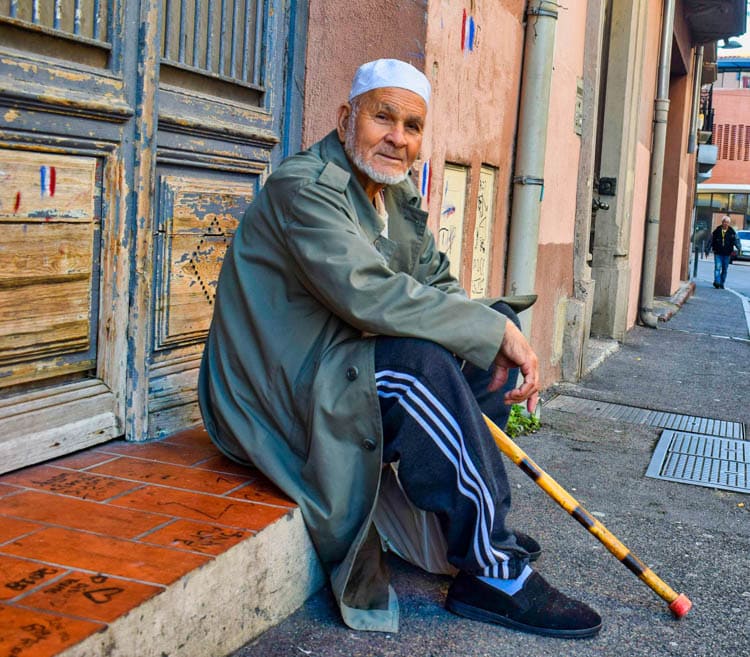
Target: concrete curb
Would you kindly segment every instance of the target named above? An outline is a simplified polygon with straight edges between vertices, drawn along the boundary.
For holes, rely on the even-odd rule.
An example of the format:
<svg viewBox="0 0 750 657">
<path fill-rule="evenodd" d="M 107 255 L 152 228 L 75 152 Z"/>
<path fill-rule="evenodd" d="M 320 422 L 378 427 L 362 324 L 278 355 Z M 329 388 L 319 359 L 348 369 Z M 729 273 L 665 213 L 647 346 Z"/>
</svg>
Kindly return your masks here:
<svg viewBox="0 0 750 657">
<path fill-rule="evenodd" d="M 739 293 L 731 289 L 727 288 L 727 290 L 738 297 L 741 301 L 743 305 L 743 310 L 747 327 L 748 333 L 750 335 L 750 299 Z"/>
<path fill-rule="evenodd" d="M 162 592 L 108 625 L 104 631 L 96 634 L 60 653 L 57 657 L 164 657 L 168 655 L 183 657 L 225 657 L 284 619 L 304 603 L 324 582 L 323 571 L 308 535 L 299 509 L 294 509 L 273 524 L 173 583 Z"/>
<path fill-rule="evenodd" d="M 667 301 L 663 301 L 657 302 L 665 308 L 664 312 L 658 312 L 658 321 L 664 322 L 669 321 L 688 299 L 695 293 L 696 286 L 695 281 L 683 282 L 683 283 L 678 291 Z"/>
</svg>

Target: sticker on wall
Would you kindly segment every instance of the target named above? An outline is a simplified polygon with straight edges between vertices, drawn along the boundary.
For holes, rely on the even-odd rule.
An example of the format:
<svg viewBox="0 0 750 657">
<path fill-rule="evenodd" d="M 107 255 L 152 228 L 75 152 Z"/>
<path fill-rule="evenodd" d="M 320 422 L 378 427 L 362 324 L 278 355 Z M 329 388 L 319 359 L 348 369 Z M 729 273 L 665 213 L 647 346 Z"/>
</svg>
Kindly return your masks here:
<svg viewBox="0 0 750 657">
<path fill-rule="evenodd" d="M 423 163 L 421 173 L 421 181 L 420 190 L 422 198 L 429 204 L 430 196 L 431 177 L 432 175 L 430 161 L 429 159 Z"/>
<path fill-rule="evenodd" d="M 450 261 L 450 270 L 453 276 L 459 278 L 460 273 L 466 197 L 468 174 L 468 168 L 460 165 L 446 164 L 444 174 L 443 194 L 438 235 L 438 248 L 446 254 Z"/>
<path fill-rule="evenodd" d="M 470 51 L 468 52 L 474 51 L 476 31 L 476 27 L 473 15 L 468 15 L 465 8 L 463 12 L 461 36 L 461 48 L 463 52 Z"/>
<path fill-rule="evenodd" d="M 56 189 L 56 168 L 53 166 L 48 166 L 44 165 L 40 167 L 40 195 L 42 198 L 47 197 L 54 197 Z"/>
</svg>

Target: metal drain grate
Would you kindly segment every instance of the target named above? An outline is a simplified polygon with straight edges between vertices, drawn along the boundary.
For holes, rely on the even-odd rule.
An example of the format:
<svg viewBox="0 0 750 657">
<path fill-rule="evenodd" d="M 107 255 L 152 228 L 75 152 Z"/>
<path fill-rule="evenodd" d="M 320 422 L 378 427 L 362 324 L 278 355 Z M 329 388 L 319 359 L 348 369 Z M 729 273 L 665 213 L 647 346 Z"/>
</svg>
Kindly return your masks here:
<svg viewBox="0 0 750 657">
<path fill-rule="evenodd" d="M 727 490 L 750 493 L 750 442 L 702 435 L 679 431 L 665 430 L 661 436 L 646 473 L 648 477 Z"/>
<path fill-rule="evenodd" d="M 564 395 L 559 395 L 545 404 L 545 408 L 609 419 L 679 431 L 683 431 L 743 440 L 745 437 L 744 424 L 736 422 L 728 422 L 714 419 L 646 409 L 619 404 L 599 401 Z"/>
</svg>

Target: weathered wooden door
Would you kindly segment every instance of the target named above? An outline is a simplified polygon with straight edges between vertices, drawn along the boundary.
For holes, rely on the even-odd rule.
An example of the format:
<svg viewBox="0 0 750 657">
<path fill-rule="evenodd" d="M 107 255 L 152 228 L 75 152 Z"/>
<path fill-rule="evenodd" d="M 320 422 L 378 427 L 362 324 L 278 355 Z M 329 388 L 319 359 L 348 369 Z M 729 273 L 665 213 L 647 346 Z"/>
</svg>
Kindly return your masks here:
<svg viewBox="0 0 750 657">
<path fill-rule="evenodd" d="M 0 0 L 0 471 L 11 470 L 119 436 L 144 441 L 199 422 L 194 388 L 202 345 L 209 322 L 217 272 L 235 225 L 272 164 L 299 144 L 298 100 L 293 77 L 301 56 L 296 37 L 303 36 L 304 13 L 293 0 Z"/>
</svg>

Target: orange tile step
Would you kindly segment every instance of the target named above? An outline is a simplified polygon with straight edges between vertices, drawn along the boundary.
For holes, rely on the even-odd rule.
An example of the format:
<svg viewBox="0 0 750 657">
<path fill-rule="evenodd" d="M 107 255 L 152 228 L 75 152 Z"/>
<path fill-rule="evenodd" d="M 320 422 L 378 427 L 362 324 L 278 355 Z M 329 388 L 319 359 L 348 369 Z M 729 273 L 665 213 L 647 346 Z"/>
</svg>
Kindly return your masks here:
<svg viewBox="0 0 750 657">
<path fill-rule="evenodd" d="M 171 584 L 293 511 L 296 505 L 254 469 L 241 467 L 219 454 L 202 429 L 192 429 L 149 444 L 114 441 L 40 465 L 0 475 L 0 655 L 16 657 L 51 657 L 59 654 L 165 590 Z"/>
</svg>

